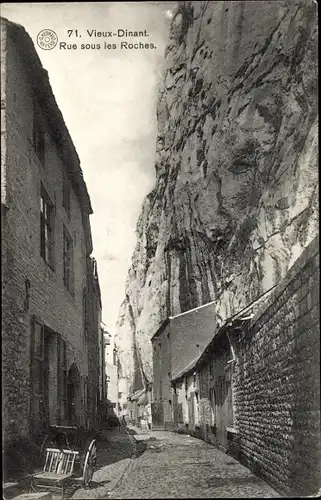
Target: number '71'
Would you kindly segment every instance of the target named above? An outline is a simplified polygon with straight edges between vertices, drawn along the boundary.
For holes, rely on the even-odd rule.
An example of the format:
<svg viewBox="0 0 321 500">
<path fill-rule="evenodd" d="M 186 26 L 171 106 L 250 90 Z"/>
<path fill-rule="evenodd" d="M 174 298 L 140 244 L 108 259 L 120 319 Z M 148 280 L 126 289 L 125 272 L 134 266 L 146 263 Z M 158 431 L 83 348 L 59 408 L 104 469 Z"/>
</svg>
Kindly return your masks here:
<svg viewBox="0 0 321 500">
<path fill-rule="evenodd" d="M 68 36 L 71 37 L 73 35 L 77 37 L 78 37 L 78 31 L 77 29 L 75 30 L 67 30 Z"/>
</svg>

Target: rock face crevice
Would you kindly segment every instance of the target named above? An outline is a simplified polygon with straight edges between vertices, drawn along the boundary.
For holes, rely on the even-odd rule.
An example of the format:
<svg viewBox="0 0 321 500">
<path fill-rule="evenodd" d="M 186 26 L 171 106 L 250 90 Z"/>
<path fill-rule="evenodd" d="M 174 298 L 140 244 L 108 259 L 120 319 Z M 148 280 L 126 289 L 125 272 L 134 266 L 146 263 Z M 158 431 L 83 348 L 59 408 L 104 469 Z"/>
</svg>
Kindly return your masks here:
<svg viewBox="0 0 321 500">
<path fill-rule="evenodd" d="M 145 199 L 137 225 L 137 241 L 126 283 L 126 297 L 120 309 L 116 335 L 122 362 L 135 389 L 138 369 L 145 380 L 152 380 L 152 356 L 150 339 L 165 318 L 214 300 L 217 304 L 218 320 L 222 321 L 278 282 L 318 231 L 317 116 L 317 10 L 314 1 L 272 2 L 241 1 L 237 2 L 180 2 L 174 12 L 165 59 L 164 77 L 159 91 L 157 112 L 158 130 L 156 149 L 156 186 Z"/>
</svg>

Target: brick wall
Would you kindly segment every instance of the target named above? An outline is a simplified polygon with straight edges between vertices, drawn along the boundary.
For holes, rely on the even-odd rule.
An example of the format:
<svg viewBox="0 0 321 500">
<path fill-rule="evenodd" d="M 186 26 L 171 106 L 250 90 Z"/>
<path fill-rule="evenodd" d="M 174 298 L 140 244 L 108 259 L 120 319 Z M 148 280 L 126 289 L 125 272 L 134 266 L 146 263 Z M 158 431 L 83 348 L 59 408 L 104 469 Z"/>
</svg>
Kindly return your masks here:
<svg viewBox="0 0 321 500">
<path fill-rule="evenodd" d="M 46 127 L 46 152 L 45 165 L 41 164 L 34 151 L 32 142 L 33 116 L 32 84 L 29 71 L 25 67 L 14 40 L 8 38 L 6 47 L 7 75 L 6 109 L 7 121 L 7 143 L 6 154 L 7 176 L 7 211 L 3 218 L 4 254 L 3 271 L 2 327 L 3 354 L 2 358 L 4 431 L 7 437 L 25 435 L 29 433 L 30 385 L 30 331 L 31 319 L 33 315 L 40 317 L 47 327 L 60 334 L 67 343 L 67 357 L 68 367 L 75 361 L 80 371 L 83 392 L 83 379 L 88 373 L 87 347 L 84 336 L 83 315 L 83 289 L 86 284 L 86 246 L 83 219 L 89 216 L 82 213 L 78 196 L 71 189 L 71 215 L 69 219 L 62 205 L 62 190 L 63 176 L 66 166 L 62 161 L 54 141 L 54 134 Z M 40 188 L 41 180 L 55 206 L 55 265 L 53 271 L 40 256 Z M 74 258 L 74 295 L 65 288 L 63 281 L 63 223 L 73 238 Z M 29 303 L 26 308 L 26 280 L 30 281 Z M 84 403 L 82 394 L 82 417 L 84 417 Z"/>
<path fill-rule="evenodd" d="M 319 323 L 319 258 L 317 237 L 308 247 L 290 270 L 285 279 L 273 293 L 268 302 L 254 317 L 241 342 L 235 344 L 237 361 L 234 376 L 234 385 L 235 425 L 239 433 L 239 449 L 241 461 L 251 468 L 280 491 L 287 494 L 306 495 L 314 492 L 318 489 L 321 475 L 320 434 L 320 368 L 319 364 L 320 350 Z"/>
</svg>

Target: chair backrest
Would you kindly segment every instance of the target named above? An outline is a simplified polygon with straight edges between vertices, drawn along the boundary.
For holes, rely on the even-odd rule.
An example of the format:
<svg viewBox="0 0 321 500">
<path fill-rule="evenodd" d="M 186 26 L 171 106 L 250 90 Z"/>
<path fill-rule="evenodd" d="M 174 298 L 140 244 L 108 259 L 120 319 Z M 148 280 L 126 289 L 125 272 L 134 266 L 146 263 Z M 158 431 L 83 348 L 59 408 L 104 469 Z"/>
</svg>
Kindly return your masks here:
<svg viewBox="0 0 321 500">
<path fill-rule="evenodd" d="M 46 448 L 46 458 L 44 467 L 43 472 L 50 472 L 56 474 L 72 474 L 74 466 L 76 456 L 78 455 L 78 452 L 69 450 L 61 450 L 57 448 Z"/>
</svg>

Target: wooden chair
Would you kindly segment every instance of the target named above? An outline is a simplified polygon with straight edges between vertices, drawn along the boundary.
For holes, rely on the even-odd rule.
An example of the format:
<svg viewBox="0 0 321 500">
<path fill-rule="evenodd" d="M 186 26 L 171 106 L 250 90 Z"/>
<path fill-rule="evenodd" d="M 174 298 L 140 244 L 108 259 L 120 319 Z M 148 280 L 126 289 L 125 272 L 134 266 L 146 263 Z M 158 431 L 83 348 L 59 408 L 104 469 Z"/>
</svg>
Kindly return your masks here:
<svg viewBox="0 0 321 500">
<path fill-rule="evenodd" d="M 78 451 L 67 450 L 65 449 L 61 450 L 57 448 L 46 448 L 46 457 L 43 471 L 32 475 L 31 487 L 33 490 L 40 489 L 53 489 L 53 488 L 61 490 L 62 496 L 61 498 L 64 498 L 64 493 L 66 481 L 72 477 L 73 477 L 74 471 L 75 460 L 79 453 Z"/>
</svg>

